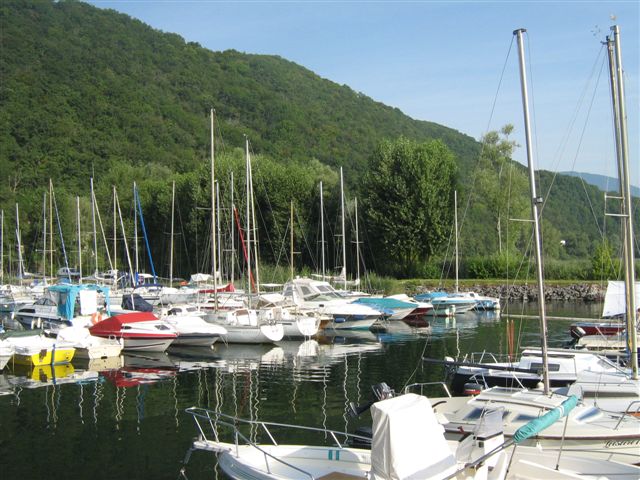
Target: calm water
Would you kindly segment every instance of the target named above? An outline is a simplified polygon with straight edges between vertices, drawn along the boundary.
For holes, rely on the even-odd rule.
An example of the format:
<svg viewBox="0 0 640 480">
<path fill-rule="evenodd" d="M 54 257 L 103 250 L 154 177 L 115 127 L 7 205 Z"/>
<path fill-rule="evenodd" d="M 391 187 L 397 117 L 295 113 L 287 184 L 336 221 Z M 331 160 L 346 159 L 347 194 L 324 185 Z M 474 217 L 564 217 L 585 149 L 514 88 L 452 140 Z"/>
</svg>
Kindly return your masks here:
<svg viewBox="0 0 640 480">
<path fill-rule="evenodd" d="M 346 415 L 346 406 L 351 402 L 362 403 L 370 399 L 371 385 L 384 381 L 399 392 L 406 383 L 442 380 L 442 367 L 421 363 L 422 356 L 441 358 L 485 349 L 506 354 L 509 345 L 507 316 L 467 313 L 453 320 L 435 319 L 431 328 L 420 331 L 394 328 L 385 333 L 339 334 L 305 342 L 286 342 L 276 346 L 257 346 L 217 345 L 213 351 L 186 350 L 159 355 L 126 356 L 108 363 L 84 364 L 74 361 L 73 366 L 28 370 L 4 369 L 0 375 L 0 470 L 3 478 L 73 479 L 78 478 L 181 479 L 182 461 L 196 433 L 192 418 L 183 411 L 189 406 L 204 406 L 245 417 L 353 431 L 367 419 L 356 420 Z M 211 453 L 195 452 L 186 468 L 189 480 L 223 478 L 215 469 L 215 457 Z M 535 320 L 512 319 L 515 339 L 522 345 L 539 345 L 538 325 Z M 600 306 L 579 304 L 550 304 L 549 315 L 597 317 Z M 549 321 L 549 346 L 559 346 L 568 339 L 569 320 Z M 535 312 L 535 305 L 509 307 L 512 314 Z"/>
</svg>

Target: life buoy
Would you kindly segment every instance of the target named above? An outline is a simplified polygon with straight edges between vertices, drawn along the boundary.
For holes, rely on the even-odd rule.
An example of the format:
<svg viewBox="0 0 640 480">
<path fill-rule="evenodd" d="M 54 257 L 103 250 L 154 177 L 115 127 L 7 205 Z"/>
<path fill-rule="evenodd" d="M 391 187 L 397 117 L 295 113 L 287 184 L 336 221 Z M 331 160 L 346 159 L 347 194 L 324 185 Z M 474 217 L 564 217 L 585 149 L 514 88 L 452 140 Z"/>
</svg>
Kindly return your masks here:
<svg viewBox="0 0 640 480">
<path fill-rule="evenodd" d="M 102 321 L 102 314 L 98 312 L 94 312 L 91 316 L 91 323 L 94 325 Z"/>
</svg>

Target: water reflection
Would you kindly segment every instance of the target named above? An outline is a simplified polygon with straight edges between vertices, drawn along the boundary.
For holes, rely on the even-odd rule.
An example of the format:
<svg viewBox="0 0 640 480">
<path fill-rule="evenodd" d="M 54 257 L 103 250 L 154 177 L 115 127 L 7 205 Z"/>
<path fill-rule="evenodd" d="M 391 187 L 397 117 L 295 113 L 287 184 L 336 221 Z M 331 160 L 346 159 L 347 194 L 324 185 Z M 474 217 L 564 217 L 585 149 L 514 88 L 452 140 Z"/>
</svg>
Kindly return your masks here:
<svg viewBox="0 0 640 480">
<path fill-rule="evenodd" d="M 0 375 L 0 444 L 11 448 L 13 460 L 2 463 L 3 478 L 84 478 L 90 470 L 98 478 L 177 478 L 183 456 L 196 433 L 191 420 L 184 412 L 185 408 L 196 405 L 250 418 L 351 430 L 367 420 L 352 419 L 347 412 L 350 401 L 360 405 L 371 398 L 370 385 L 384 381 L 398 391 L 406 383 L 443 380 L 442 368 L 421 363 L 422 356 L 441 358 L 480 350 L 508 352 L 513 337 L 522 344 L 539 344 L 539 328 L 536 319 L 511 318 L 491 312 L 471 312 L 452 318 L 430 318 L 430 328 L 418 329 L 390 323 L 383 332 L 331 331 L 308 341 L 283 341 L 276 345 L 250 346 L 216 344 L 213 349 L 183 348 L 169 350 L 168 355 L 138 354 L 92 361 L 76 359 L 70 365 L 40 369 L 19 370 L 8 364 Z M 188 467 L 188 478 L 195 480 L 212 477 L 213 456 L 195 454 Z M 73 458 L 83 458 L 82 462 L 46 451 L 34 457 L 33 445 L 58 445 L 73 441 Z M 556 345 L 568 336 L 568 321 L 561 320 L 549 323 L 550 345 Z M 572 315 L 586 316 L 578 307 Z M 100 455 L 96 455 L 96 445 L 100 445 Z"/>
</svg>

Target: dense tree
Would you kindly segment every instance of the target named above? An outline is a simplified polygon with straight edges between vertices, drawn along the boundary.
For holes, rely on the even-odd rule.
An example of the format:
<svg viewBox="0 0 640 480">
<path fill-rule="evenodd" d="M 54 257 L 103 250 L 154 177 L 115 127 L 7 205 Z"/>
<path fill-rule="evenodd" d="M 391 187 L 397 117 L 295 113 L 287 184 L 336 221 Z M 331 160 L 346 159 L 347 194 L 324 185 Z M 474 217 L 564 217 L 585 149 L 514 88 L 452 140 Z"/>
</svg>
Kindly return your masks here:
<svg viewBox="0 0 640 480">
<path fill-rule="evenodd" d="M 370 170 L 364 180 L 364 190 L 365 218 L 370 232 L 375 232 L 373 238 L 375 249 L 378 253 L 377 263 L 385 272 L 397 275 L 416 275 L 418 269 L 438 248 L 449 233 L 453 211 L 452 199 L 455 182 L 456 165 L 452 152 L 440 141 L 420 143 L 402 137 L 395 141 L 382 141 L 371 160 Z"/>
</svg>

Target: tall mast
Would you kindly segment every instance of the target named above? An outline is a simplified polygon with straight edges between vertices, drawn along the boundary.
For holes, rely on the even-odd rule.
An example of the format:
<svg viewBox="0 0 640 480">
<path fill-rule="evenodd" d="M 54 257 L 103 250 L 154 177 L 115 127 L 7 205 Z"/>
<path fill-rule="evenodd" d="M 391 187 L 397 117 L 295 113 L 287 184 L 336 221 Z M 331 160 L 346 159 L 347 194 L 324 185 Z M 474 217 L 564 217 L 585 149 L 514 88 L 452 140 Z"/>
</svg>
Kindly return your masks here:
<svg viewBox="0 0 640 480">
<path fill-rule="evenodd" d="M 172 183 L 172 198 L 171 221 L 170 246 L 170 268 L 169 270 L 170 286 L 173 286 L 173 265 L 174 243 L 174 225 L 175 203 L 175 180 Z"/>
<path fill-rule="evenodd" d="M 47 256 L 47 220 L 46 216 L 47 206 L 47 195 L 46 190 L 43 195 L 43 264 L 42 268 L 43 278 L 43 283 L 46 284 Z"/>
<path fill-rule="evenodd" d="M 50 277 L 54 279 L 53 258 L 54 253 L 53 246 L 53 188 L 52 181 L 50 178 L 49 183 L 49 245 L 50 267 Z"/>
<path fill-rule="evenodd" d="M 325 281 L 325 274 L 326 270 L 325 265 L 325 244 L 324 227 L 323 190 L 323 183 L 324 182 L 320 181 L 320 210 L 321 232 L 321 244 L 322 276 L 322 280 Z"/>
<path fill-rule="evenodd" d="M 94 245 L 94 249 L 95 265 L 94 276 L 97 276 L 99 270 L 98 263 L 98 254 L 97 243 L 98 241 L 97 236 L 96 215 L 96 211 L 97 207 L 94 189 L 93 177 L 91 177 L 90 182 L 91 195 L 92 215 L 92 222 Z"/>
<path fill-rule="evenodd" d="M 214 284 L 214 295 L 216 298 L 215 304 L 217 305 L 217 257 L 216 234 L 216 209 L 215 182 L 215 156 L 214 133 L 214 109 L 210 108 L 210 138 L 211 160 L 211 265 Z"/>
<path fill-rule="evenodd" d="M 459 278 L 458 273 L 459 269 L 458 246 L 458 228 L 457 205 L 457 191 L 454 191 L 454 218 L 455 240 L 455 293 L 458 293 L 459 289 Z"/>
<path fill-rule="evenodd" d="M 216 212 L 217 241 L 217 259 L 218 271 L 220 274 L 221 280 L 223 276 L 223 260 L 222 256 L 221 225 L 221 214 L 220 189 L 220 185 L 219 181 L 216 181 L 216 205 L 217 203 Z"/>
<path fill-rule="evenodd" d="M 246 242 L 247 246 L 247 271 L 248 291 L 250 295 L 252 293 L 251 280 L 251 240 L 250 217 L 250 197 L 251 193 L 250 184 L 250 162 L 248 138 L 245 136 L 246 171 L 246 217 L 245 221 L 246 225 L 247 238 Z M 249 294 L 249 303 L 251 298 Z"/>
<path fill-rule="evenodd" d="M 18 254 L 18 277 L 21 281 L 24 275 L 22 254 L 20 229 L 19 216 L 19 207 L 16 202 L 16 235 Z"/>
<path fill-rule="evenodd" d="M 545 396 L 550 393 L 548 370 L 547 339 L 547 331 L 543 276 L 542 253 L 539 220 L 539 209 L 542 204 L 543 200 L 537 196 L 536 190 L 534 164 L 530 123 L 527 84 L 526 68 L 524 55 L 523 34 L 527 31 L 524 29 L 518 29 L 513 32 L 517 37 L 518 45 L 522 98 L 524 118 L 526 142 L 526 149 L 528 162 L 529 178 L 531 194 L 531 211 L 534 229 L 534 242 L 537 273 L 538 293 L 538 302 L 541 330 L 541 346 L 543 361 L 543 389 Z"/>
<path fill-rule="evenodd" d="M 344 289 L 347 289 L 346 266 L 346 247 L 345 224 L 345 217 L 344 196 L 343 173 L 342 167 L 340 167 L 340 179 L 341 201 L 341 219 L 342 241 L 342 250 L 343 264 L 342 269 L 343 281 Z"/>
<path fill-rule="evenodd" d="M 78 283 L 82 283 L 82 264 L 81 241 L 81 237 L 80 214 L 80 205 L 79 196 L 76 196 L 77 230 L 77 237 L 78 259 L 78 268 L 79 276 Z"/>
<path fill-rule="evenodd" d="M 234 179 L 233 170 L 230 173 L 230 192 L 231 202 L 230 219 L 231 223 L 230 227 L 231 237 L 231 268 L 230 281 L 233 283 L 235 275 L 235 235 L 235 229 L 234 214 L 235 210 L 234 197 Z"/>
<path fill-rule="evenodd" d="M 114 287 L 118 286 L 117 285 L 117 231 L 117 197 L 116 188 L 114 184 L 113 189 L 113 265 Z"/>
<path fill-rule="evenodd" d="M 293 200 L 291 200 L 290 205 L 290 277 L 293 281 L 294 275 L 294 233 L 293 229 L 294 221 Z"/>
<path fill-rule="evenodd" d="M 253 186 L 252 173 L 252 169 L 251 162 L 249 162 L 250 193 L 251 215 L 251 224 L 253 231 L 253 249 L 254 253 L 253 255 L 255 267 L 255 290 L 257 295 L 260 291 L 260 277 L 259 272 L 258 249 L 258 240 L 257 236 L 258 232 L 255 209 L 255 202 Z"/>
<path fill-rule="evenodd" d="M 355 215 L 355 232 L 356 254 L 356 279 L 359 284 L 360 276 L 360 246 L 358 228 L 358 208 L 357 197 L 354 199 L 355 203 L 354 207 Z"/>
<path fill-rule="evenodd" d="M 139 271 L 139 264 L 138 241 L 138 219 L 137 196 L 137 186 L 135 181 L 133 184 L 133 188 L 134 196 L 133 194 L 134 210 L 134 250 L 135 270 L 134 272 L 135 284 L 137 284 Z"/>
<path fill-rule="evenodd" d="M 0 210 L 0 284 L 4 284 L 4 210 Z"/>
<path fill-rule="evenodd" d="M 616 137 L 616 150 L 618 161 L 620 188 L 622 199 L 623 251 L 625 276 L 627 340 L 630 356 L 631 372 L 634 379 L 638 379 L 638 362 L 637 327 L 635 296 L 635 262 L 634 255 L 632 210 L 628 156 L 628 144 L 624 85 L 619 26 L 615 25 L 610 28 L 613 33 L 613 42 L 608 40 L 609 61 L 610 65 L 612 97 Z M 612 53 L 612 42 L 614 49 Z"/>
</svg>

